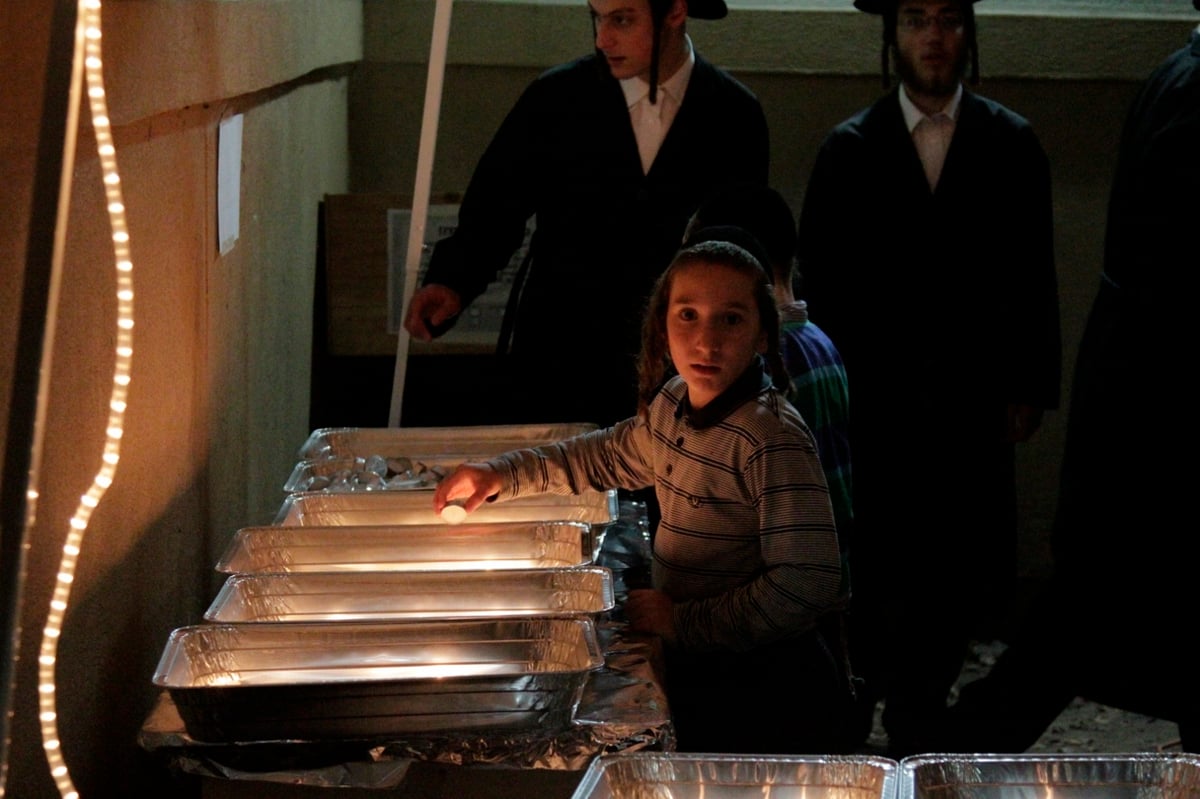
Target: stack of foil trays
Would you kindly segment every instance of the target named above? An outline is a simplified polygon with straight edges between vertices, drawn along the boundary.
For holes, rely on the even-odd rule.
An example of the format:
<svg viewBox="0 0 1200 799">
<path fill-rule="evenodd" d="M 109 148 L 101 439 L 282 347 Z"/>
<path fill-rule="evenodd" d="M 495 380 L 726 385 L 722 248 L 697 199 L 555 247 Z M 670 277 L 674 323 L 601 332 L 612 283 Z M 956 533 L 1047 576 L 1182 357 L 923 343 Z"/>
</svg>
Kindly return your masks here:
<svg viewBox="0 0 1200 799">
<path fill-rule="evenodd" d="M 556 440 L 595 428 L 591 425 L 508 425 L 455 428 L 324 429 L 315 431 L 300 449 L 300 459 L 284 487 L 286 496 L 272 525 L 239 529 L 216 567 L 228 577 L 200 623 L 172 631 L 152 680 L 171 696 L 189 735 L 198 741 L 323 741 L 472 735 L 553 735 L 571 724 L 589 675 L 605 664 L 596 622 L 615 605 L 611 570 L 593 563 L 606 529 L 619 518 L 616 492 L 589 492 L 580 496 L 545 495 L 484 506 L 465 525 L 447 526 L 432 510 L 432 487 L 458 463 Z M 368 486 L 370 477 L 305 491 L 338 469 L 370 463 L 380 478 L 402 477 L 379 471 L 421 464 L 416 474 Z"/>
</svg>

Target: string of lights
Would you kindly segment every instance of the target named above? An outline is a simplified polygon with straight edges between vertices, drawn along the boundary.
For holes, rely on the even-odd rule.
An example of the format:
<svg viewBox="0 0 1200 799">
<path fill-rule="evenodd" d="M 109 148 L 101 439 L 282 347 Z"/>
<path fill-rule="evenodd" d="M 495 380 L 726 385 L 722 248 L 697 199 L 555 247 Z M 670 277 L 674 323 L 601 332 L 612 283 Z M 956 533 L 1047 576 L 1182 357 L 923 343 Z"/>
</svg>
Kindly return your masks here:
<svg viewBox="0 0 1200 799">
<path fill-rule="evenodd" d="M 100 466 L 88 491 L 82 496 L 70 523 L 43 633 L 38 663 L 39 718 L 44 749 L 51 775 L 63 799 L 79 799 L 64 758 L 58 728 L 56 674 L 57 650 L 83 540 L 91 515 L 112 483 L 119 460 L 133 352 L 133 272 L 124 204 L 104 89 L 101 38 L 101 0 L 80 0 L 78 7 L 76 59 L 82 54 L 85 85 L 98 152 L 115 257 L 117 297 L 117 325 L 114 369 L 105 444 Z"/>
</svg>

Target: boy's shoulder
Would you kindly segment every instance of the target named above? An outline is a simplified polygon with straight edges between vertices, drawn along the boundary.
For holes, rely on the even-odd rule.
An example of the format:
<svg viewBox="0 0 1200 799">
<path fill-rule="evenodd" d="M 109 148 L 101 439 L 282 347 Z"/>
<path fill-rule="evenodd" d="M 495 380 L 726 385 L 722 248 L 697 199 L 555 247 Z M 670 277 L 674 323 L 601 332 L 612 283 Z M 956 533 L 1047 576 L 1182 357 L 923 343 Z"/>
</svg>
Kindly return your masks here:
<svg viewBox="0 0 1200 799">
<path fill-rule="evenodd" d="M 811 443 L 811 433 L 800 412 L 790 403 L 779 389 L 772 387 L 762 389 L 753 401 L 742 403 L 726 420 L 726 424 L 736 427 L 745 438 L 759 447 L 794 439 L 801 439 Z"/>
</svg>

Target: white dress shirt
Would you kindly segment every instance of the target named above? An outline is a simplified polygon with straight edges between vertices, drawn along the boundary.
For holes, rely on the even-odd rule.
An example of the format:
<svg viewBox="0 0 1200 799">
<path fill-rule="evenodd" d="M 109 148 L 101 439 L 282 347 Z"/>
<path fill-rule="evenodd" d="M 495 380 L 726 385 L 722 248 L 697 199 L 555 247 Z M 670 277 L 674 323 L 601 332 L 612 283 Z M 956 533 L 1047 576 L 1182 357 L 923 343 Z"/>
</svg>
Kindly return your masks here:
<svg viewBox="0 0 1200 799">
<path fill-rule="evenodd" d="M 924 113 L 909 99 L 906 88 L 899 91 L 899 99 L 905 122 L 912 137 L 923 166 L 931 191 L 936 189 L 947 152 L 954 132 L 963 91 L 961 83 L 952 98 L 942 110 L 931 116 Z"/>
<path fill-rule="evenodd" d="M 644 173 L 648 173 L 662 143 L 678 111 L 686 90 L 695 62 L 694 51 L 689 37 L 685 35 L 688 51 L 687 58 L 675 74 L 659 84 L 655 105 L 649 103 L 649 82 L 638 76 L 619 81 L 626 99 Z"/>
</svg>

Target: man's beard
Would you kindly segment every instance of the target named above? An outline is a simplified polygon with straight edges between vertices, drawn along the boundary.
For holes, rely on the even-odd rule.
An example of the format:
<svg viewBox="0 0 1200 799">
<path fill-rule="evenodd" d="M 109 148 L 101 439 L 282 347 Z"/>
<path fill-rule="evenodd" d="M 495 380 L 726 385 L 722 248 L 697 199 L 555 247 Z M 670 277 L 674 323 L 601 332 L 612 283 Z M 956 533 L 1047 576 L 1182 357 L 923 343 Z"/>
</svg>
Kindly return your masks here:
<svg viewBox="0 0 1200 799">
<path fill-rule="evenodd" d="M 963 48 L 955 65 L 948 77 L 944 78 L 937 76 L 929 80 L 920 74 L 913 63 L 902 54 L 894 44 L 891 49 L 896 72 L 900 79 L 913 90 L 921 94 L 934 97 L 949 97 L 955 93 L 966 71 L 968 50 Z"/>
</svg>

